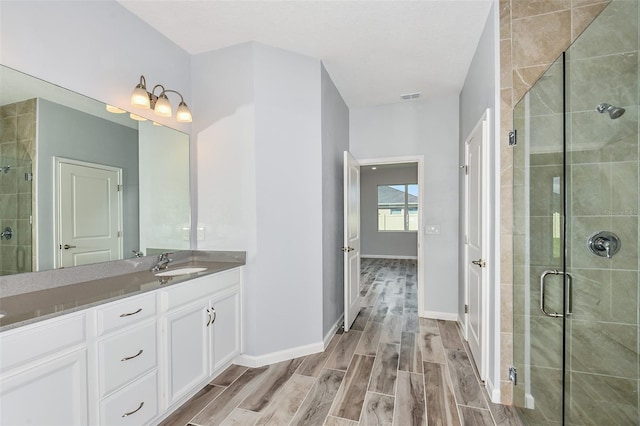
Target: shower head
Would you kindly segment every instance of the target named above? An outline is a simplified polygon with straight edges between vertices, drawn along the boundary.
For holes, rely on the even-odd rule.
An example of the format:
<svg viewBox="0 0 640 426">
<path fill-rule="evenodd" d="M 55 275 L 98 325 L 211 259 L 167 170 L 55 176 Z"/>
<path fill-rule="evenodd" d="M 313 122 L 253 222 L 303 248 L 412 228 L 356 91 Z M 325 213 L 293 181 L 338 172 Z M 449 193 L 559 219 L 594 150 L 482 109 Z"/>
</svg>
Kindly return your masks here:
<svg viewBox="0 0 640 426">
<path fill-rule="evenodd" d="M 596 106 L 596 111 L 600 113 L 608 113 L 611 119 L 616 119 L 620 117 L 625 113 L 625 109 L 621 107 L 617 107 L 606 103 L 601 103 Z"/>
</svg>

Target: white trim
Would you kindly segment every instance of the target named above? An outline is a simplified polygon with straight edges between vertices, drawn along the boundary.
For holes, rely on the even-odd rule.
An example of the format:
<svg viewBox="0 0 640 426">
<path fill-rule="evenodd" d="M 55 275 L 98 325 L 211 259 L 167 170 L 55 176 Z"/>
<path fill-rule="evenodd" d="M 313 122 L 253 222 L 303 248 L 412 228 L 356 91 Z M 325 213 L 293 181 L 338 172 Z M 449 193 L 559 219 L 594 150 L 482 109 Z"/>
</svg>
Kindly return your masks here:
<svg viewBox="0 0 640 426">
<path fill-rule="evenodd" d="M 432 311 L 419 311 L 421 312 L 420 317 L 434 319 L 452 321 L 458 321 L 458 314 L 456 313 L 451 313 Z"/>
<path fill-rule="evenodd" d="M 386 259 L 400 259 L 417 260 L 419 256 L 407 256 L 387 255 L 373 255 L 363 254 L 362 253 L 361 258 L 365 258 Z"/>
<path fill-rule="evenodd" d="M 417 238 L 417 254 L 418 296 L 418 312 L 423 312 L 425 300 L 424 253 L 424 240 L 425 236 L 424 229 L 425 199 L 424 162 L 424 155 L 413 155 L 409 156 L 387 157 L 368 159 L 359 159 L 360 166 L 373 165 L 390 164 L 417 163 L 418 170 L 419 200 L 419 207 Z"/>
<path fill-rule="evenodd" d="M 292 359 L 317 353 L 324 351 L 324 344 L 323 341 L 283 350 L 262 355 L 256 356 L 241 354 L 236 357 L 233 362 L 235 364 L 252 368 L 256 368 L 275 363 Z"/>
<path fill-rule="evenodd" d="M 490 331 L 493 336 L 494 347 L 493 372 L 493 383 L 500 383 L 500 371 L 508 367 L 501 364 L 501 340 L 500 335 L 501 327 L 501 249 L 501 149 L 511 150 L 511 147 L 503 147 L 499 139 L 502 132 L 501 104 L 502 100 L 500 64 L 501 59 L 500 14 L 500 6 L 498 0 L 493 0 L 494 35 L 494 88 L 493 141 L 491 141 L 492 157 L 491 165 L 494 185 L 493 191 L 494 203 L 492 207 L 493 229 L 493 282 L 490 282 L 488 288 L 493 289 L 494 299 L 494 329 Z M 502 401 L 499 389 L 497 400 Z"/>
<path fill-rule="evenodd" d="M 331 340 L 340 326 L 344 319 L 344 314 L 342 314 L 336 322 L 331 328 L 324 338 L 324 349 L 322 350 L 326 350 Z"/>
<path fill-rule="evenodd" d="M 485 383 L 487 390 L 488 394 L 492 403 L 497 403 L 495 404 L 501 403 L 501 391 L 499 387 L 495 388 L 492 381 L 491 381 L 490 377 L 487 377 L 486 381 L 485 379 Z"/>
</svg>

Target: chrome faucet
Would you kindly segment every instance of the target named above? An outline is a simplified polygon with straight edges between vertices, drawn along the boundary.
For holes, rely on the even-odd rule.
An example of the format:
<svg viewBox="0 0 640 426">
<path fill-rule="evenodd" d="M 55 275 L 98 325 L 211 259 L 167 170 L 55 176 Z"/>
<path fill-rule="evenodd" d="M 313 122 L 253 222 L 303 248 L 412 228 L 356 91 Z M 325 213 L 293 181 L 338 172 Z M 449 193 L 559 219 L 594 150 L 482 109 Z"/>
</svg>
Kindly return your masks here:
<svg viewBox="0 0 640 426">
<path fill-rule="evenodd" d="M 157 263 L 151 268 L 151 272 L 155 273 L 165 269 L 169 266 L 168 265 L 172 260 L 172 259 L 168 257 L 170 253 L 169 252 L 165 252 L 161 254 L 158 257 Z"/>
</svg>

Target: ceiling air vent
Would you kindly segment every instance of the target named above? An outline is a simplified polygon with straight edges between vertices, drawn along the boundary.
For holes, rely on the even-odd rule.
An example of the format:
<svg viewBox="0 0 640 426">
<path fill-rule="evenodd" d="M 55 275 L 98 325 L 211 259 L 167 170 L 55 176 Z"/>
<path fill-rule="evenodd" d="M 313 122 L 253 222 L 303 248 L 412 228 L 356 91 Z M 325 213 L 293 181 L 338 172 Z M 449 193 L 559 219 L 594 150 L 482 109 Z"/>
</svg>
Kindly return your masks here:
<svg viewBox="0 0 640 426">
<path fill-rule="evenodd" d="M 420 97 L 421 93 L 420 92 L 417 92 L 413 93 L 405 94 L 401 95 L 401 98 L 404 100 L 416 99 Z"/>
</svg>

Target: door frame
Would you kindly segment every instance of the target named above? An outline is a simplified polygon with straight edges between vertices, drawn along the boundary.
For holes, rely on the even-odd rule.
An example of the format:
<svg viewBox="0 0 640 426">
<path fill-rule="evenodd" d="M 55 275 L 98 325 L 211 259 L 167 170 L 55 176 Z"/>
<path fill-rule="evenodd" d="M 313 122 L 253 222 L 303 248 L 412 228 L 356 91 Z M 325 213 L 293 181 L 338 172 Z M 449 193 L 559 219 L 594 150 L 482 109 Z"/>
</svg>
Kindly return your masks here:
<svg viewBox="0 0 640 426">
<path fill-rule="evenodd" d="M 417 281 L 418 289 L 418 315 L 421 317 L 426 317 L 424 306 L 424 230 L 423 225 L 424 221 L 423 218 L 425 209 L 424 166 L 424 155 L 413 155 L 411 156 L 387 157 L 364 159 L 357 159 L 361 166 L 366 166 L 392 164 L 396 164 L 417 163 L 418 173 L 419 198 L 418 203 L 418 208 L 420 213 L 418 217 L 417 244 L 417 273 L 418 277 Z"/>
<path fill-rule="evenodd" d="M 60 229 L 61 231 L 60 196 L 59 186 L 60 184 L 60 170 L 61 164 L 69 164 L 106 170 L 116 172 L 118 176 L 118 185 L 122 186 L 123 174 L 122 168 L 110 166 L 102 164 L 60 157 L 53 157 L 54 165 L 53 171 L 54 173 L 53 180 L 54 207 L 53 240 L 54 258 L 54 268 L 60 268 L 61 260 L 61 251 L 59 247 L 61 240 Z M 123 216 L 124 212 L 123 197 L 123 190 L 118 191 L 118 202 L 120 207 L 118 210 L 118 221 L 119 229 L 123 230 Z M 123 257 L 124 253 L 123 242 L 124 238 L 119 238 L 120 253 Z"/>
<path fill-rule="evenodd" d="M 480 341 L 482 357 L 481 363 L 478 367 L 478 372 L 481 380 L 486 381 L 489 369 L 489 313 L 490 309 L 489 298 L 489 290 L 491 273 L 495 265 L 492 255 L 490 240 L 492 235 L 491 224 L 492 207 L 490 195 L 490 155 L 491 121 L 492 117 L 490 108 L 487 108 L 464 141 L 464 158 L 465 164 L 464 185 L 464 241 L 463 269 L 464 283 L 464 302 L 465 306 L 469 304 L 469 279 L 467 266 L 470 261 L 469 257 L 467 240 L 469 220 L 468 192 L 469 192 L 468 176 L 466 172 L 469 156 L 468 146 L 471 137 L 481 125 L 483 127 L 481 144 L 482 154 L 482 174 L 481 178 L 482 196 L 481 202 L 482 218 L 482 245 L 483 259 L 487 265 L 481 269 L 483 286 L 482 287 L 481 302 L 483 309 Z M 464 313 L 462 327 L 464 338 L 468 342 L 469 328 L 468 313 Z"/>
</svg>

